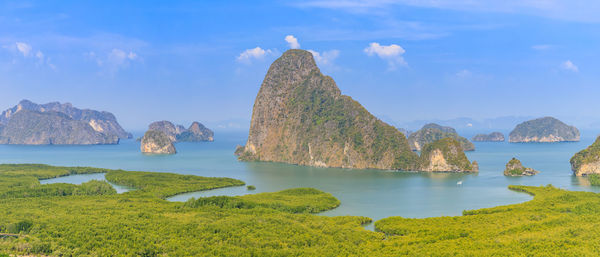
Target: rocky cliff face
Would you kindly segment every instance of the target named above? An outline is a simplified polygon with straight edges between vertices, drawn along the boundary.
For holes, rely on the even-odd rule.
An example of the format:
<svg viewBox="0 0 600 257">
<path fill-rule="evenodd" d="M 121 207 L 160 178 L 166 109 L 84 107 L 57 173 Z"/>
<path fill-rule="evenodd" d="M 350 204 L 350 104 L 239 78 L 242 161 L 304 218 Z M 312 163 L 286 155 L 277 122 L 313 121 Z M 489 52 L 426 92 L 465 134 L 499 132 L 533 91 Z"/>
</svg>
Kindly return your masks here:
<svg viewBox="0 0 600 257">
<path fill-rule="evenodd" d="M 150 124 L 149 126 L 149 130 L 161 131 L 167 135 L 172 142 L 189 142 L 210 141 L 214 141 L 214 133 L 199 122 L 193 122 L 188 129 L 187 129 L 181 125 L 175 125 L 168 121 L 158 121 Z"/>
<path fill-rule="evenodd" d="M 493 132 L 489 134 L 478 134 L 474 136 L 471 140 L 475 142 L 503 142 L 506 140 L 505 139 L 504 135 L 500 132 Z"/>
<path fill-rule="evenodd" d="M 129 138 L 132 136 L 123 130 L 117 122 L 115 118 L 111 113 L 77 109 L 70 104 L 61 104 L 57 102 L 41 105 L 36 104 L 27 100 L 23 100 L 18 105 L 3 112 L 0 116 L 0 144 L 117 144 L 120 138 Z"/>
<path fill-rule="evenodd" d="M 471 151 L 475 150 L 475 145 L 465 138 L 458 135 L 456 131 L 452 128 L 438 125 L 439 124 L 431 123 L 426 125 L 419 130 L 413 133 L 412 132 L 408 138 L 411 149 L 415 151 L 420 151 L 425 145 L 436 141 L 445 138 L 452 138 L 456 139 L 460 143 L 463 150 L 467 151 Z"/>
<path fill-rule="evenodd" d="M 288 50 L 271 65 L 255 100 L 248 140 L 244 148 L 237 151 L 240 160 L 250 160 L 281 162 L 304 165 L 327 167 L 362 168 L 413 170 L 417 167 L 417 155 L 410 150 L 406 137 L 395 128 L 376 118 L 357 102 L 348 96 L 342 95 L 332 78 L 322 74 L 316 65 L 311 53 L 303 50 Z"/>
<path fill-rule="evenodd" d="M 20 110 L 28 110 L 36 112 L 56 113 L 60 113 L 64 114 L 73 120 L 84 121 L 96 131 L 108 135 L 115 135 L 121 139 L 127 139 L 132 137 L 132 135 L 124 130 L 118 123 L 115 117 L 112 113 L 103 111 L 98 111 L 87 109 L 79 109 L 73 106 L 69 103 L 62 104 L 58 102 L 53 102 L 45 104 L 37 104 L 27 100 L 22 100 L 21 102 L 12 108 L 5 110 L 0 116 L 0 123 L 7 124 L 12 116 Z"/>
<path fill-rule="evenodd" d="M 540 172 L 531 168 L 527 168 L 523 166 L 521 162 L 517 159 L 516 158 L 512 158 L 506 165 L 504 172 L 505 177 L 506 176 L 532 176 L 536 174 L 541 173 Z"/>
<path fill-rule="evenodd" d="M 572 157 L 570 161 L 572 170 L 576 176 L 582 176 L 592 174 L 600 174 L 600 137 L 598 137 L 592 145 L 581 151 L 577 153 Z"/>
<path fill-rule="evenodd" d="M 476 162 L 471 163 L 465 155 L 460 142 L 453 138 L 444 138 L 428 144 L 423 147 L 420 158 L 420 171 L 437 172 L 478 172 L 479 167 Z"/>
<path fill-rule="evenodd" d="M 509 135 L 509 142 L 553 142 L 576 141 L 580 141 L 580 134 L 578 129 L 573 126 L 570 126 L 552 117 L 545 117 L 524 122 L 516 126 L 516 127 Z"/>
<path fill-rule="evenodd" d="M 148 154 L 175 154 L 176 150 L 172 142 L 167 134 L 161 131 L 153 130 L 148 130 L 144 135 L 141 140 L 141 152 Z"/>
</svg>

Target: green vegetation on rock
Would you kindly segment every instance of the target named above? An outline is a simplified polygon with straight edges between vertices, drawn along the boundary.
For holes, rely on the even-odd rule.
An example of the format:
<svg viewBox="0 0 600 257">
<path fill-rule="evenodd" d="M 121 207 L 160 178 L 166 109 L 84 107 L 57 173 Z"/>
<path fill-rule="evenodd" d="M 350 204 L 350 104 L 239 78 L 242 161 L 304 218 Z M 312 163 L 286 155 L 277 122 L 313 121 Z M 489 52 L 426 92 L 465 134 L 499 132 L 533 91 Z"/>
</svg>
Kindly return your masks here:
<svg viewBox="0 0 600 257">
<path fill-rule="evenodd" d="M 503 174 L 506 176 L 530 176 L 535 175 L 539 173 L 539 171 L 529 168 L 524 167 L 521 162 L 517 159 L 513 157 L 506 165 Z"/>
<path fill-rule="evenodd" d="M 419 161 L 421 171 L 428 171 L 437 172 L 441 171 L 452 172 L 477 172 L 478 170 L 474 168 L 474 165 L 469 161 L 464 152 L 460 143 L 456 139 L 448 137 L 449 138 L 443 138 L 427 144 L 423 147 Z"/>
<path fill-rule="evenodd" d="M 420 151 L 424 146 L 428 144 L 444 138 L 452 138 L 458 141 L 464 151 L 471 151 L 475 150 L 474 144 L 467 139 L 458 135 L 456 131 L 453 128 L 439 125 L 434 123 L 430 123 L 425 125 L 419 130 L 409 135 L 408 139 L 411 149 L 416 151 Z"/>
<path fill-rule="evenodd" d="M 595 174 L 600 173 L 600 137 L 598 137 L 593 144 L 589 146 L 585 149 L 577 153 L 570 159 L 571 167 L 575 175 L 579 176 L 591 174 Z"/>
</svg>

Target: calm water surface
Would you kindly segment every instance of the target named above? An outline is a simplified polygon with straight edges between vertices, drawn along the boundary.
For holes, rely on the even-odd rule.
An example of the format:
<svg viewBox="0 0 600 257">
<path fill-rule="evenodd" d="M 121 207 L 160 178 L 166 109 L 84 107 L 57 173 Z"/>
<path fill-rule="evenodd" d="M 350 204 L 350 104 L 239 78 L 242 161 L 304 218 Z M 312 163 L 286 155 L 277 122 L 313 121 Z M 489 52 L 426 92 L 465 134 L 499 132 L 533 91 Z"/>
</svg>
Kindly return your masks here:
<svg viewBox="0 0 600 257">
<path fill-rule="evenodd" d="M 233 154 L 236 145 L 245 143 L 247 133 L 216 133 L 215 142 L 205 143 L 176 143 L 178 154 L 170 156 L 154 156 L 142 155 L 139 150 L 139 143 L 134 140 L 124 140 L 118 145 L 84 146 L 22 146 L 0 145 L 0 163 L 39 163 L 69 166 L 88 166 L 129 170 L 171 172 L 204 176 L 237 178 L 257 187 L 255 191 L 247 191 L 245 187 L 234 187 L 179 195 L 169 199 L 173 201 L 184 201 L 192 197 L 223 195 L 241 195 L 251 193 L 268 192 L 297 187 L 312 187 L 331 193 L 343 203 L 339 208 L 320 214 L 330 216 L 347 215 L 366 216 L 377 220 L 388 216 L 419 217 L 428 217 L 448 215 L 460 215 L 464 209 L 475 209 L 522 202 L 531 199 L 529 195 L 508 190 L 507 185 L 530 185 L 535 186 L 551 184 L 558 187 L 573 190 L 600 191 L 598 187 L 590 187 L 586 179 L 572 176 L 569 160 L 573 154 L 591 144 L 598 132 L 584 130 L 581 142 L 544 144 L 540 143 L 527 144 L 495 143 L 475 143 L 476 151 L 466 153 L 470 160 L 478 160 L 480 167 L 479 174 L 416 173 L 387 171 L 305 167 L 276 163 L 250 163 L 238 162 Z M 542 172 L 532 177 L 506 177 L 502 175 L 505 163 L 514 156 L 518 158 L 526 165 Z M 102 174 L 66 176 L 41 182 L 44 183 L 80 183 L 94 179 L 104 179 Z M 116 187 L 119 192 L 128 191 L 126 187 Z M 456 185 L 461 180 L 463 185 Z"/>
</svg>

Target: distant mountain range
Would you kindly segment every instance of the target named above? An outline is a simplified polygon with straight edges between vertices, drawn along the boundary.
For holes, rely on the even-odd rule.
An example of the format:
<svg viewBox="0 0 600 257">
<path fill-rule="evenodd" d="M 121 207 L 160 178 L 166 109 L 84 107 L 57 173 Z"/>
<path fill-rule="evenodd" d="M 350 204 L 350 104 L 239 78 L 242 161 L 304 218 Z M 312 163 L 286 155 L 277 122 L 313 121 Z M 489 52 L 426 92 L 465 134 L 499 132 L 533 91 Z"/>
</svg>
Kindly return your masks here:
<svg viewBox="0 0 600 257">
<path fill-rule="evenodd" d="M 426 124 L 433 123 L 452 127 L 460 131 L 465 130 L 510 130 L 520 123 L 535 118 L 534 116 L 503 116 L 503 117 L 480 119 L 482 120 L 464 117 L 444 120 L 440 119 L 422 120 L 391 122 L 394 126 L 412 131 L 416 131 Z M 390 122 L 387 117 L 384 121 Z"/>
<path fill-rule="evenodd" d="M 27 100 L 22 100 L 19 104 L 2 112 L 0 116 L 0 144 L 117 144 L 119 139 L 132 138 L 131 134 L 126 132 L 118 123 L 115 117 L 112 113 L 87 109 L 79 109 L 74 107 L 69 103 L 62 104 L 58 102 L 53 102 L 45 104 L 37 104 Z"/>
</svg>

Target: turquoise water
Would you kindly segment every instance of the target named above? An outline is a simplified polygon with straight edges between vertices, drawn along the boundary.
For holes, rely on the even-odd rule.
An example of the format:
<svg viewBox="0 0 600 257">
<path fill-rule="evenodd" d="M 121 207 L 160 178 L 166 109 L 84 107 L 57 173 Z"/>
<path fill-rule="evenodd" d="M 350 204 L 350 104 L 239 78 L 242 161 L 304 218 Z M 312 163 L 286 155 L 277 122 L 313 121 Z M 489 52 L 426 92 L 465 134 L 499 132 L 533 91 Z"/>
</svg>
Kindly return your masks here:
<svg viewBox="0 0 600 257">
<path fill-rule="evenodd" d="M 376 220 L 391 216 L 416 217 L 429 217 L 447 215 L 459 215 L 465 210 L 517 203 L 532 199 L 529 195 L 508 190 L 507 186 L 512 184 L 537 186 L 551 184 L 558 187 L 573 190 L 600 191 L 600 188 L 590 187 L 585 178 L 573 177 L 568 159 L 576 152 L 592 144 L 597 132 L 583 132 L 581 142 L 544 144 L 476 143 L 476 151 L 466 153 L 470 160 L 478 160 L 480 167 L 479 174 L 422 173 L 306 167 L 276 163 L 250 163 L 238 162 L 233 154 L 236 145 L 245 143 L 247 133 L 216 133 L 215 142 L 205 143 L 180 143 L 176 145 L 178 154 L 169 156 L 154 156 L 142 155 L 139 150 L 139 141 L 125 140 L 118 145 L 82 146 L 26 146 L 0 145 L 0 163 L 43 163 L 52 165 L 85 166 L 130 170 L 170 172 L 208 176 L 237 178 L 258 189 L 248 192 L 244 186 L 178 195 L 169 200 L 184 201 L 191 197 L 222 195 L 238 195 L 250 193 L 268 192 L 297 187 L 312 187 L 331 193 L 343 203 L 339 208 L 320 214 L 329 216 L 346 215 L 368 216 Z M 532 177 L 506 177 L 502 175 L 505 163 L 514 156 L 518 158 L 526 165 L 542 172 Z M 70 183 L 80 183 L 93 179 L 104 179 L 102 174 L 71 176 L 44 181 L 43 183 L 65 182 Z M 117 188 L 121 193 L 128 188 Z M 461 180 L 463 185 L 456 185 Z"/>
</svg>

